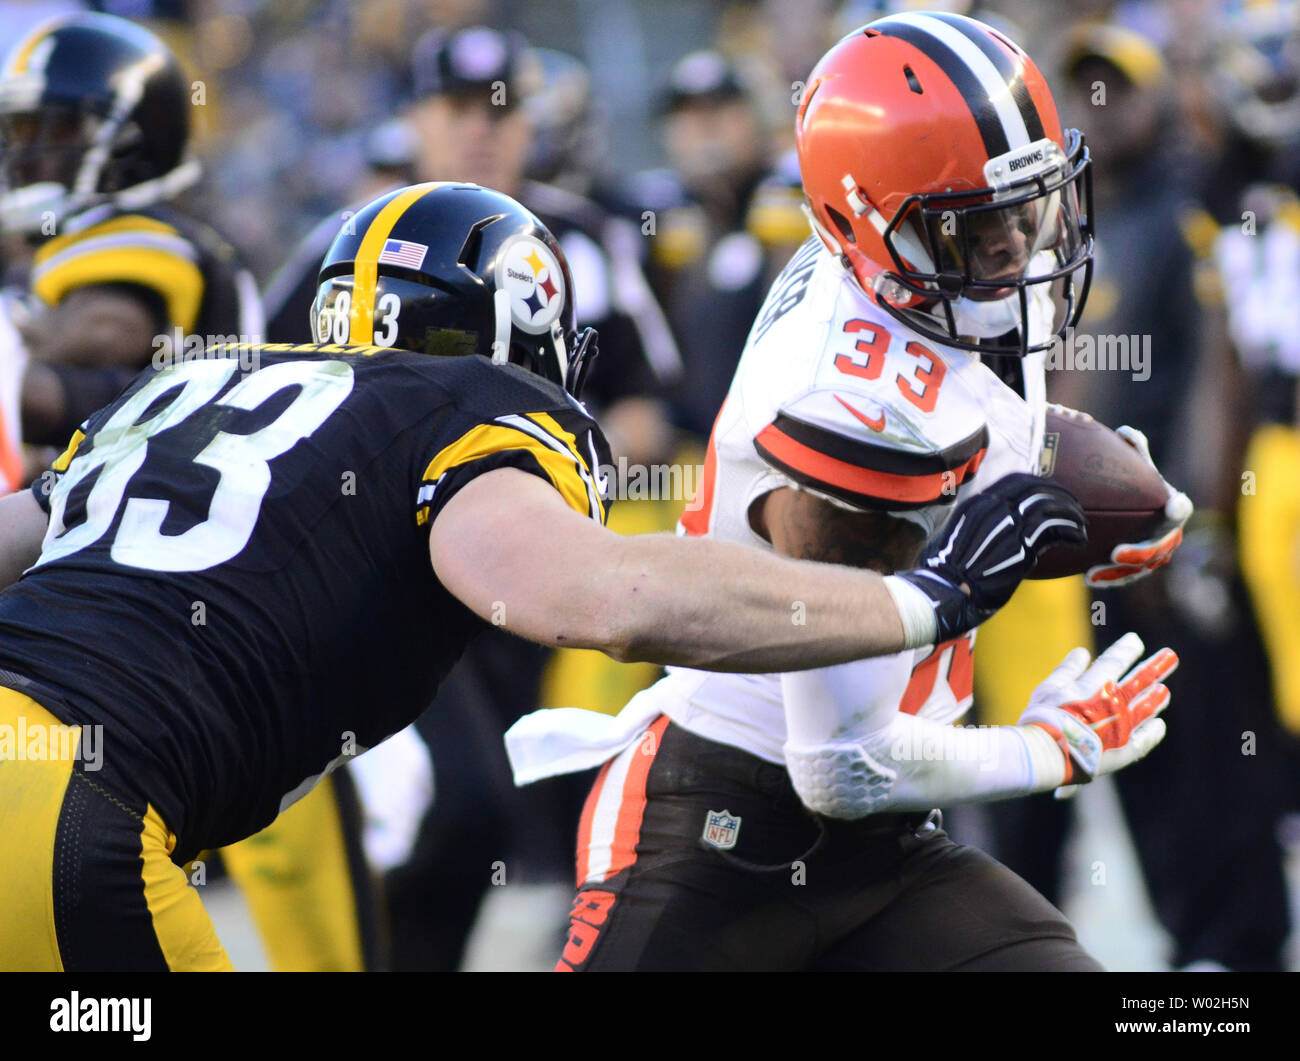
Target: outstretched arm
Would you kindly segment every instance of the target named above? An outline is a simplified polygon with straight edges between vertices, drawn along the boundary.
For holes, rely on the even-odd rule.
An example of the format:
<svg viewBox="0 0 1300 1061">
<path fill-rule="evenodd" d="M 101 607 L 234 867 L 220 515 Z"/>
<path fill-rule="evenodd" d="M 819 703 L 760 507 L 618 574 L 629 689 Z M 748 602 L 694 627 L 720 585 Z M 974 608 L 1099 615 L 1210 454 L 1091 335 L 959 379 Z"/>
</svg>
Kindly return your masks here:
<svg viewBox="0 0 1300 1061">
<path fill-rule="evenodd" d="M 548 483 L 515 469 L 499 469 L 478 477 L 449 501 L 430 529 L 430 552 L 435 572 L 446 587 L 476 613 L 526 638 L 560 647 L 596 648 L 622 661 L 642 660 L 710 669 L 760 672 L 843 661 L 870 653 L 900 651 L 905 641 L 898 611 L 879 575 L 826 564 L 795 562 L 735 544 L 665 535 L 621 536 L 574 512 Z"/>
<path fill-rule="evenodd" d="M 733 543 L 665 536 L 618 536 L 575 513 L 546 482 L 514 469 L 497 469 L 477 477 L 447 502 L 430 529 L 430 554 L 434 570 L 445 587 L 479 615 L 530 639 L 557 646 L 597 648 L 614 657 L 719 670 L 770 672 L 826 666 L 870 655 L 889 654 L 967 629 L 989 616 L 1036 559 L 1037 552 L 1058 541 L 1082 538 L 1082 516 L 1068 496 L 1027 476 L 996 497 L 976 499 L 979 509 L 920 578 L 892 579 L 838 565 L 786 559 Z M 987 579 L 981 571 L 994 536 L 1020 554 Z M 1001 521 L 996 536 L 987 533 L 991 505 Z M 1023 510 L 1005 509 L 1008 496 L 1024 502 Z M 1025 533 L 1033 533 L 1034 548 L 1022 548 Z"/>
</svg>

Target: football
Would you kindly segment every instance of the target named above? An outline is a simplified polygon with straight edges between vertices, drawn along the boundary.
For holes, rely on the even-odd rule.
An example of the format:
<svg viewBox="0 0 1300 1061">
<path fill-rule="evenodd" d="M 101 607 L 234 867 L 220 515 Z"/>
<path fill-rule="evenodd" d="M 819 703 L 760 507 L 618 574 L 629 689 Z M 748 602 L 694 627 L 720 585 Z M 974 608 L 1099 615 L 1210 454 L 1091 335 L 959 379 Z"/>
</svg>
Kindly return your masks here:
<svg viewBox="0 0 1300 1061">
<path fill-rule="evenodd" d="M 1122 437 L 1087 414 L 1057 405 L 1048 405 L 1040 473 L 1066 487 L 1074 494 L 1086 513 L 1088 542 L 1080 547 L 1057 546 L 1043 553 L 1029 578 L 1046 579 L 1084 574 L 1091 567 L 1109 562 L 1111 551 L 1119 544 L 1143 541 L 1153 535 L 1165 520 L 1166 489 L 1159 474 Z"/>
</svg>

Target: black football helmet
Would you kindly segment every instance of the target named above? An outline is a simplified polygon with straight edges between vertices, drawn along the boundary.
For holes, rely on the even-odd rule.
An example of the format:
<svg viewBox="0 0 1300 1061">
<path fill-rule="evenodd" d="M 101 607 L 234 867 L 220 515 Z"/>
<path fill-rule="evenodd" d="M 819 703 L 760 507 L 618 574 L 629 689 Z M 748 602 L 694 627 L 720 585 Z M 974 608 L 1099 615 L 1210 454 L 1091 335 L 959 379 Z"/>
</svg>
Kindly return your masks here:
<svg viewBox="0 0 1300 1061">
<path fill-rule="evenodd" d="M 576 334 L 572 281 L 564 253 L 548 229 L 530 212 L 505 194 L 468 183 L 431 182 L 398 189 L 380 196 L 345 221 L 322 262 L 311 318 L 312 333 L 318 342 L 393 347 L 434 355 L 480 354 L 497 363 L 515 363 L 562 386 L 576 398 L 597 351 L 593 328 Z"/>
<path fill-rule="evenodd" d="M 0 73 L 0 227 L 12 232 L 37 233 L 50 213 L 59 220 L 106 200 L 134 210 L 172 197 L 199 178 L 198 162 L 187 157 L 190 96 L 188 82 L 173 55 L 154 34 L 124 19 L 97 13 L 82 13 L 47 21 L 12 48 Z"/>
</svg>

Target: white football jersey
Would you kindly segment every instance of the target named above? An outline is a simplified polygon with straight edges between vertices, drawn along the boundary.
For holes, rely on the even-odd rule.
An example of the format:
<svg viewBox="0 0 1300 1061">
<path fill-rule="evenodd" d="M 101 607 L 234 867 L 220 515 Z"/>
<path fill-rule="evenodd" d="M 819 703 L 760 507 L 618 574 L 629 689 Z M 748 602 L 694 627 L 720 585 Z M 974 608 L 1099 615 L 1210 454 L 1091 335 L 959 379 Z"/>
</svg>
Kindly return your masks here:
<svg viewBox="0 0 1300 1061">
<path fill-rule="evenodd" d="M 946 521 L 955 500 L 1013 472 L 1038 472 L 1045 417 L 1044 354 L 1023 358 L 1025 398 L 1010 389 L 973 353 L 939 345 L 886 314 L 867 298 L 835 257 L 813 238 L 798 251 L 774 284 L 751 331 L 731 387 L 710 438 L 703 481 L 692 508 L 684 514 L 678 531 L 771 548 L 750 526 L 749 509 L 756 499 L 782 486 L 805 490 L 852 509 L 885 512 L 920 523 L 931 534 Z M 729 675 L 674 667 L 665 678 L 637 696 L 641 710 L 647 697 L 677 723 L 704 737 L 733 745 L 780 764 L 786 731 L 780 675 Z M 901 709 L 948 723 L 971 706 L 973 631 L 958 640 L 870 662 L 881 692 Z M 1050 315 L 1051 307 L 1031 296 L 1033 312 Z"/>
</svg>

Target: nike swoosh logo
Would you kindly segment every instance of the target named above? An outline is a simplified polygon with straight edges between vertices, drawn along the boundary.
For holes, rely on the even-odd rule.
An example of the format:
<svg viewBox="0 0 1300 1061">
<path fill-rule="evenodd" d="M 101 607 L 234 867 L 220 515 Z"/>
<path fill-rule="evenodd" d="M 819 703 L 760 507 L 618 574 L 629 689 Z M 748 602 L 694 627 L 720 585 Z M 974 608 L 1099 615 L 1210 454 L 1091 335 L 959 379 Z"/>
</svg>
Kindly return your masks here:
<svg viewBox="0 0 1300 1061">
<path fill-rule="evenodd" d="M 869 418 L 857 409 L 845 401 L 838 395 L 834 395 L 837 401 L 845 408 L 856 418 L 865 425 L 876 432 L 881 432 L 884 430 L 886 421 L 883 411 L 877 419 Z"/>
<path fill-rule="evenodd" d="M 594 439 L 589 433 L 587 437 L 588 446 L 592 459 L 591 468 L 593 469 L 598 493 L 602 500 L 608 499 L 609 493 L 609 475 L 602 470 L 594 444 Z M 589 416 L 583 406 L 584 415 Z M 578 404 L 575 400 L 574 404 Z"/>
</svg>

